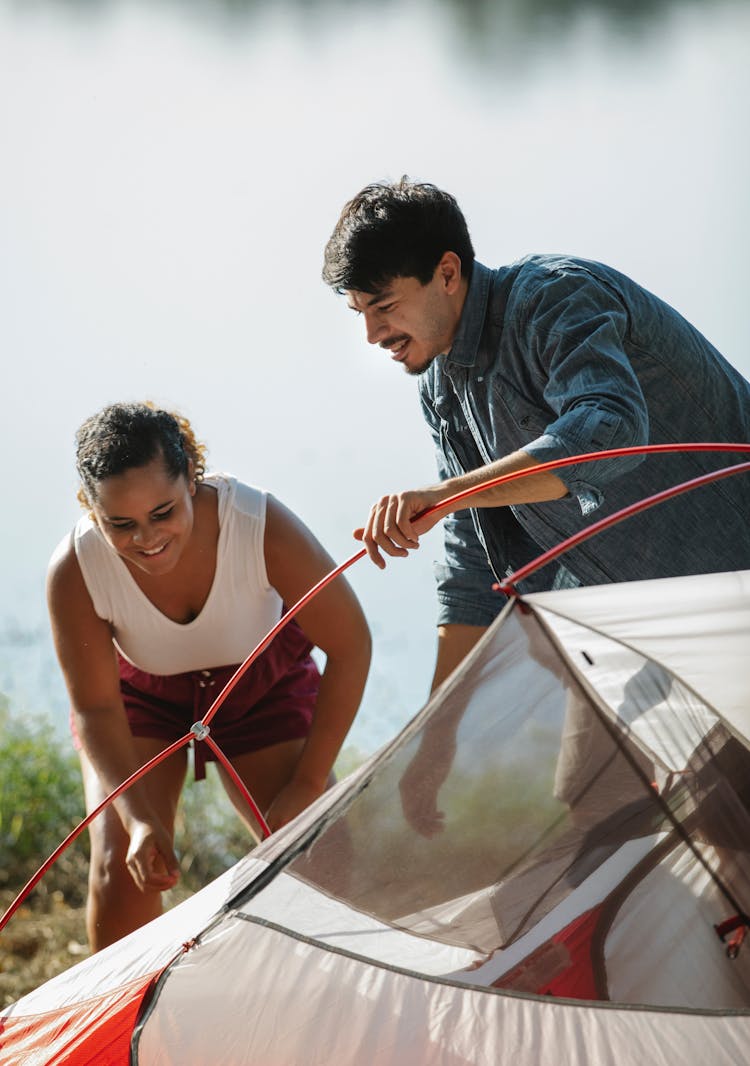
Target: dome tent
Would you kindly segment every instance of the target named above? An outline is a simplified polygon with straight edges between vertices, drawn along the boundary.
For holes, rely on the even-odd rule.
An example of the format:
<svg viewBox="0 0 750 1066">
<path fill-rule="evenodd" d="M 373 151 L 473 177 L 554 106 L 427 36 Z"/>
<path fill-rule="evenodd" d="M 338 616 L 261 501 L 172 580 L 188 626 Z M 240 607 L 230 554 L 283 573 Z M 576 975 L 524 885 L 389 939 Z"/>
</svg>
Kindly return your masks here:
<svg viewBox="0 0 750 1066">
<path fill-rule="evenodd" d="M 0 1020 L 0 1064 L 14 1063 L 259 1064 L 373 1063 L 379 1066 L 474 1066 L 572 1061 L 593 1064 L 741 1062 L 750 1043 L 750 950 L 728 951 L 714 927 L 743 926 L 750 909 L 750 664 L 750 572 L 629 583 L 534 594 L 513 600 L 470 655 L 398 737 L 283 830 L 186 903 L 53 980 L 7 1009 Z"/>
</svg>

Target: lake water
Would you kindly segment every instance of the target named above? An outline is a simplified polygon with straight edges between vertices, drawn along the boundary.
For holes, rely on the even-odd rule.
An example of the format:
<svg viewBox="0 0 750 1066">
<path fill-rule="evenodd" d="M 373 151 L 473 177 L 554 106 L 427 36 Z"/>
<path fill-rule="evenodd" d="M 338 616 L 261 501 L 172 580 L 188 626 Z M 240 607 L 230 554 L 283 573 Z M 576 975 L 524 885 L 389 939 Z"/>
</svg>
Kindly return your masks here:
<svg viewBox="0 0 750 1066">
<path fill-rule="evenodd" d="M 350 533 L 381 493 L 433 481 L 433 459 L 411 382 L 363 340 L 361 325 L 319 281 L 322 249 L 343 202 L 368 181 L 408 174 L 452 190 L 465 209 L 479 258 L 491 266 L 533 251 L 561 251 L 604 260 L 632 275 L 682 310 L 746 374 L 750 373 L 750 316 L 747 312 L 750 163 L 750 5 L 738 0 L 612 3 L 540 0 L 411 2 L 121 2 L 22 0 L 0 3 L 0 348 L 3 370 L 4 509 L 0 533 L 0 686 L 18 708 L 48 708 L 63 722 L 65 699 L 46 635 L 43 584 L 48 554 L 77 518 L 72 437 L 81 419 L 115 398 L 150 398 L 185 411 L 209 445 L 212 464 L 270 489 L 302 515 L 339 562 L 356 550 Z M 439 535 L 432 534 L 415 556 L 380 573 L 360 562 L 350 572 L 375 634 L 375 660 L 363 707 L 350 739 L 367 752 L 380 745 L 419 708 L 429 684 L 434 648 L 432 560 L 440 555 Z"/>
</svg>

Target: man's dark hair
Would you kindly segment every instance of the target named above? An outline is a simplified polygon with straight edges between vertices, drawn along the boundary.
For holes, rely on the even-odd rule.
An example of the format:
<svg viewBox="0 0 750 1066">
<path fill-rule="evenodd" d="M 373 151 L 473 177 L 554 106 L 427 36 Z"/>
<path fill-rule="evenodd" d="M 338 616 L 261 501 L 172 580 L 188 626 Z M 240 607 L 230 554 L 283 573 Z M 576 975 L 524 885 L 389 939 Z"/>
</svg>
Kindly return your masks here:
<svg viewBox="0 0 750 1066">
<path fill-rule="evenodd" d="M 348 290 L 375 293 L 395 277 L 416 277 L 423 286 L 432 279 L 435 270 L 445 252 L 451 251 L 460 257 L 463 277 L 470 278 L 474 257 L 474 251 L 465 219 L 454 197 L 431 184 L 411 182 L 406 176 L 396 183 L 379 182 L 368 185 L 345 205 L 325 250 L 322 279 L 339 294 Z"/>
</svg>

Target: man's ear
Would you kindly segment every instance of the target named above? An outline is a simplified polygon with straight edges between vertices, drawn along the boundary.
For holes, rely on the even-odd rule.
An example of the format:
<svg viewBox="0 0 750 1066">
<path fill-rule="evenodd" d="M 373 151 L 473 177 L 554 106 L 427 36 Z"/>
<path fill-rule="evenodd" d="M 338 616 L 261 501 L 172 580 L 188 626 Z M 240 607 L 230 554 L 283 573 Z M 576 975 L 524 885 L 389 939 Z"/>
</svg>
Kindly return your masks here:
<svg viewBox="0 0 750 1066">
<path fill-rule="evenodd" d="M 441 281 L 447 294 L 452 296 L 457 292 L 460 287 L 462 280 L 462 270 L 460 257 L 454 251 L 446 251 L 441 258 L 437 267 L 437 274 Z"/>
</svg>

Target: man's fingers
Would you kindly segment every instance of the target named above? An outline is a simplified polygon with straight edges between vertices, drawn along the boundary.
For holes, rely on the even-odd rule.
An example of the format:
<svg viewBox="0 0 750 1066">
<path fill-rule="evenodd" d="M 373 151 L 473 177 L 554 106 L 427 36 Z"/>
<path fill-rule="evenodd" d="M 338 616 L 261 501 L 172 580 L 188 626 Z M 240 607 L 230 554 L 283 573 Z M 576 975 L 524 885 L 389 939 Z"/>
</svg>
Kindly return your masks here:
<svg viewBox="0 0 750 1066">
<path fill-rule="evenodd" d="M 353 538 L 363 543 L 369 559 L 376 564 L 381 569 L 385 568 L 385 561 L 379 553 L 375 540 L 368 534 L 364 528 L 360 527 L 353 531 Z"/>
<path fill-rule="evenodd" d="M 377 505 L 371 509 L 363 534 L 363 540 L 368 556 L 373 563 L 381 569 L 385 569 L 385 561 L 379 551 L 376 542 L 374 535 L 374 529 L 377 517 Z"/>
<path fill-rule="evenodd" d="M 396 522 L 403 535 L 407 540 L 411 547 L 419 547 L 418 535 L 412 523 L 412 519 L 421 512 L 415 506 L 414 502 L 404 494 L 397 498 L 397 505 L 395 517 Z"/>
<path fill-rule="evenodd" d="M 382 568 L 385 564 L 381 551 L 387 555 L 403 557 L 410 551 L 419 547 L 419 536 L 433 527 L 438 520 L 424 513 L 434 509 L 435 490 L 429 489 L 391 494 L 383 497 L 371 508 L 365 528 L 354 530 L 354 538 L 363 542 L 371 560 Z M 417 525 L 423 527 L 418 532 Z M 422 522 L 419 516 L 425 516 Z"/>
<path fill-rule="evenodd" d="M 403 499 L 399 496 L 391 496 L 388 501 L 383 513 L 383 529 L 390 542 L 402 550 L 398 554 L 407 554 L 407 549 L 416 547 L 418 543 L 412 534 L 411 525 L 408 520 L 407 511 Z"/>
<path fill-rule="evenodd" d="M 383 529 L 383 521 L 385 509 L 388 504 L 383 500 L 372 507 L 363 534 L 363 541 L 369 557 L 373 563 L 382 569 L 386 566 L 379 549 L 383 550 L 386 554 L 391 555 L 401 554 L 401 549 L 395 549 Z"/>
<path fill-rule="evenodd" d="M 408 516 L 410 508 L 403 494 L 384 496 L 372 507 L 365 527 L 354 530 L 354 538 L 363 542 L 370 559 L 381 569 L 385 567 L 385 560 L 381 552 L 394 557 L 403 557 L 418 546 L 418 539 L 408 518 L 399 521 L 399 514 Z M 405 523 L 404 529 L 401 521 Z"/>
<path fill-rule="evenodd" d="M 425 808 L 419 805 L 411 806 L 405 805 L 404 814 L 407 821 L 420 835 L 426 838 L 430 838 L 442 832 L 445 827 L 445 813 L 432 807 Z"/>
</svg>

